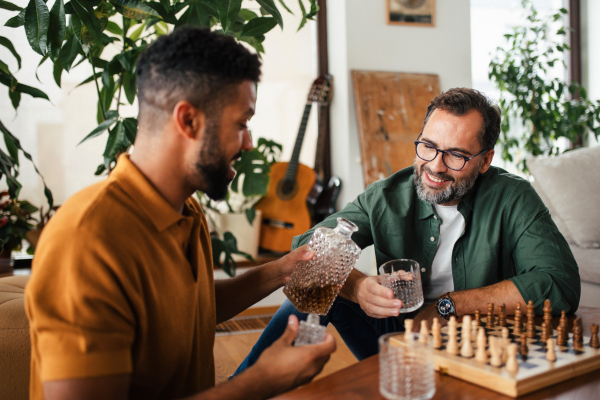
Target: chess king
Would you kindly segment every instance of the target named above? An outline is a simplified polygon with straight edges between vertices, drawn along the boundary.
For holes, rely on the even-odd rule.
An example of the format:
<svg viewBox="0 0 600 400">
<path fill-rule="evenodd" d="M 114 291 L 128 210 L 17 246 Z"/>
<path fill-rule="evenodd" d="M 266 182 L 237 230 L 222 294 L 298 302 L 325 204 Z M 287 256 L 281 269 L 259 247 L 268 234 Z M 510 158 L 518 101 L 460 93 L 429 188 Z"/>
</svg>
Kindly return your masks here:
<svg viewBox="0 0 600 400">
<path fill-rule="evenodd" d="M 487 303 L 507 304 L 506 313 L 513 314 L 517 303 L 525 304 L 532 299 L 536 314 L 542 315 L 545 298 L 551 300 L 553 315 L 563 310 L 573 314 L 578 308 L 581 289 L 577 264 L 565 239 L 553 222 L 548 210 L 529 182 L 491 165 L 501 125 L 501 110 L 483 94 L 473 89 L 455 88 L 439 95 L 428 106 L 421 134 L 416 137 L 414 165 L 372 184 L 352 202 L 317 226 L 335 227 L 337 217 L 349 219 L 360 228 L 351 238 L 362 248 L 374 245 L 377 266 L 394 259 L 407 258 L 417 260 L 421 266 L 425 304 L 421 309 L 409 314 L 400 314 L 401 301 L 393 298 L 393 291 L 380 285 L 380 276 L 367 276 L 354 269 L 328 314 L 321 317 L 321 324 L 332 323 L 355 356 L 360 360 L 377 353 L 377 338 L 384 333 L 404 330 L 403 318 L 414 318 L 414 326 L 419 328 L 421 320 L 427 320 L 430 327 L 433 317 L 439 317 L 443 324 L 452 315 L 457 317 L 487 309 Z M 302 319 L 307 318 L 286 301 L 280 308 L 236 374 L 253 364 L 264 349 L 284 332 L 288 315 L 293 314 Z M 293 239 L 292 249 L 307 244 L 315 228 Z"/>
</svg>

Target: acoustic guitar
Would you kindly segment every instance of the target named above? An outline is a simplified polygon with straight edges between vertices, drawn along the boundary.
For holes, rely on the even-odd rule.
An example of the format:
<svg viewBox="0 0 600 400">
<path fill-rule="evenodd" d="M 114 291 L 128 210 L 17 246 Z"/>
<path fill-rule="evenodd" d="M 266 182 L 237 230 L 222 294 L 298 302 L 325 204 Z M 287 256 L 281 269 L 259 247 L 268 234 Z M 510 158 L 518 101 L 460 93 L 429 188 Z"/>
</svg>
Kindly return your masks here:
<svg viewBox="0 0 600 400">
<path fill-rule="evenodd" d="M 329 82 L 325 77 L 319 77 L 312 84 L 307 100 L 290 162 L 278 162 L 271 166 L 270 180 L 267 195 L 255 205 L 255 209 L 261 210 L 263 215 L 261 230 L 260 247 L 277 252 L 286 252 L 290 250 L 293 237 L 303 233 L 311 228 L 311 217 L 307 203 L 307 199 L 312 190 L 316 180 L 315 173 L 310 167 L 299 163 L 299 157 L 309 116 L 313 103 L 326 104 L 331 100 L 331 92 Z"/>
</svg>

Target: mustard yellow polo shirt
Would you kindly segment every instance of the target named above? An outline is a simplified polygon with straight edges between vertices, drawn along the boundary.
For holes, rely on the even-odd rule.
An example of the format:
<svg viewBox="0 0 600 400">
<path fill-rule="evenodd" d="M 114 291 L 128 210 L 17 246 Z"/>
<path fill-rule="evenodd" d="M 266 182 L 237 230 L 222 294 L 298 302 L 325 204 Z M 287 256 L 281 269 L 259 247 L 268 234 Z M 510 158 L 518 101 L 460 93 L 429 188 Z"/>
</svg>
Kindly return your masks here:
<svg viewBox="0 0 600 400">
<path fill-rule="evenodd" d="M 214 367 L 213 350 L 216 321 L 215 299 L 210 238 L 205 218 L 197 202 L 191 198 L 186 201 L 183 216 L 174 210 L 124 154 L 114 170 L 106 180 L 85 189 L 71 197 L 58 211 L 43 231 L 33 262 L 31 279 L 26 288 L 26 309 L 30 324 L 32 351 L 30 395 L 32 400 L 43 399 L 42 381 L 89 377 L 126 373 L 131 374 L 131 398 L 150 399 L 182 397 L 214 386 Z"/>
</svg>

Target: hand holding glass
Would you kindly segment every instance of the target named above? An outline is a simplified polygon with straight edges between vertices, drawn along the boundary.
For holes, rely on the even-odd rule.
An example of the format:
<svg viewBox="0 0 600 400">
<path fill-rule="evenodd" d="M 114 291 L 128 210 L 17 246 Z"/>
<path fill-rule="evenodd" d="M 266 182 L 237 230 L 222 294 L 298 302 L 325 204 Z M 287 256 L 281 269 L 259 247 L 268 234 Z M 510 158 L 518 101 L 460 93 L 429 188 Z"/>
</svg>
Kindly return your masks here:
<svg viewBox="0 0 600 400">
<path fill-rule="evenodd" d="M 379 272 L 382 278 L 381 281 L 382 286 L 392 289 L 394 293 L 394 297 L 402 301 L 402 306 L 399 313 L 406 313 L 411 312 L 419 308 L 423 305 L 424 301 L 421 277 L 419 263 L 413 260 L 405 259 L 399 259 L 387 262 L 379 267 Z"/>
</svg>

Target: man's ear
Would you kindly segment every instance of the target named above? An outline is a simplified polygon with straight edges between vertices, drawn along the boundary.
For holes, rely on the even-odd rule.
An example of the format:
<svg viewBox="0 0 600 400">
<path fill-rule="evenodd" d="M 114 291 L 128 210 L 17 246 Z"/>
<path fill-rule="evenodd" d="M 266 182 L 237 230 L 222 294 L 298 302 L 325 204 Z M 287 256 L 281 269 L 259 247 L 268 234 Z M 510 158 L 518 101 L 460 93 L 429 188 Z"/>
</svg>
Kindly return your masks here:
<svg viewBox="0 0 600 400">
<path fill-rule="evenodd" d="M 482 174 L 486 173 L 489 169 L 495 153 L 495 152 L 493 148 L 482 155 L 483 158 L 483 162 L 480 170 L 480 174 Z"/>
<path fill-rule="evenodd" d="M 205 115 L 202 111 L 195 107 L 187 101 L 182 100 L 175 105 L 172 112 L 172 119 L 176 129 L 179 134 L 183 135 L 187 138 L 193 139 L 197 139 L 198 135 L 204 131 L 205 125 Z"/>
</svg>

